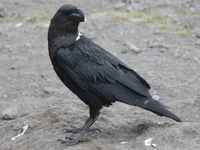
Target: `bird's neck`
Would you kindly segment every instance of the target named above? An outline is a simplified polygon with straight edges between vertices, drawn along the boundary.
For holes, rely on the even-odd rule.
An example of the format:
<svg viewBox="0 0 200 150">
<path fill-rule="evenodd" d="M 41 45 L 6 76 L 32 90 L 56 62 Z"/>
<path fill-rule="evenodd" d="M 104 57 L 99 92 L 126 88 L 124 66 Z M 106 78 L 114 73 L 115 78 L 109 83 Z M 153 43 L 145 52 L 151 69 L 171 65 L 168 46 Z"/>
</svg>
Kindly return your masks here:
<svg viewBox="0 0 200 150">
<path fill-rule="evenodd" d="M 71 22 L 71 23 L 59 25 L 60 24 L 53 23 L 50 25 L 48 33 L 48 38 L 49 54 L 51 58 L 54 58 L 55 55 L 60 48 L 65 48 L 69 46 L 75 42 L 80 38 L 80 34 L 78 33 L 78 29 L 79 23 L 73 22 Z"/>
</svg>

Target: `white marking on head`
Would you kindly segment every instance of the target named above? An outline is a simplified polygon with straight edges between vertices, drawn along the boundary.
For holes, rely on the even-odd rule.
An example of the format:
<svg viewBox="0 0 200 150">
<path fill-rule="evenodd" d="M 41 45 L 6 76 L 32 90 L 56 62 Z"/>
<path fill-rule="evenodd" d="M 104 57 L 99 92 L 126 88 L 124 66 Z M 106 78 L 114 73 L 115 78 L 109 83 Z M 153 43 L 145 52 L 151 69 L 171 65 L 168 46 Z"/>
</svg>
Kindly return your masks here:
<svg viewBox="0 0 200 150">
<path fill-rule="evenodd" d="M 79 33 L 78 34 L 77 38 L 76 36 L 76 41 L 80 39 L 80 36 L 83 34 Z"/>
</svg>

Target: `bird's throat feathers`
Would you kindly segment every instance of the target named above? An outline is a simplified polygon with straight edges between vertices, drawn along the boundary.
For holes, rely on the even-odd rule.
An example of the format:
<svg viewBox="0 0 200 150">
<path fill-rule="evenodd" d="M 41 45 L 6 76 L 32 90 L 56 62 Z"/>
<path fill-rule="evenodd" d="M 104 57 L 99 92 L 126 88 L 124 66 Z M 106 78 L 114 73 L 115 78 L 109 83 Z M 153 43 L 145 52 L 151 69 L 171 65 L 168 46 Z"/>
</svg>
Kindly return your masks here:
<svg viewBox="0 0 200 150">
<path fill-rule="evenodd" d="M 76 36 L 76 40 L 77 42 L 80 38 L 81 35 L 82 37 L 82 35 L 79 31 L 77 38 Z"/>
<path fill-rule="evenodd" d="M 60 48 L 65 48 L 76 42 L 76 41 L 80 39 L 80 36 L 83 34 L 77 33 L 75 34 L 67 34 L 60 36 L 55 37 L 57 38 L 51 38 L 49 35 L 48 39 L 49 38 L 48 42 L 49 42 L 48 44 L 49 48 L 49 52 L 50 58 L 54 58 L 55 56 L 55 55 Z M 66 42 L 63 42 L 64 41 Z"/>
</svg>

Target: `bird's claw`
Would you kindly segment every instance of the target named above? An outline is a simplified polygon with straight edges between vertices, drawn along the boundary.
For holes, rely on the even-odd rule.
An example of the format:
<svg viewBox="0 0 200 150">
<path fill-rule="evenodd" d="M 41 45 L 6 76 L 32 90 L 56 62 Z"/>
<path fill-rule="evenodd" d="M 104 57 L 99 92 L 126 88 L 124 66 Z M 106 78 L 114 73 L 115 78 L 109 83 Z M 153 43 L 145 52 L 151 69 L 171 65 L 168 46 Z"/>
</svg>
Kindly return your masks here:
<svg viewBox="0 0 200 150">
<path fill-rule="evenodd" d="M 77 144 L 79 142 L 88 142 L 92 140 L 89 138 L 83 138 L 80 140 L 79 140 L 76 138 L 66 137 L 64 138 L 69 140 L 65 140 L 59 139 L 56 141 L 61 141 L 61 143 L 67 145 L 67 146 L 71 146 Z"/>
<path fill-rule="evenodd" d="M 91 137 L 83 138 L 80 139 L 79 142 L 87 142 L 91 141 L 92 135 Z M 69 141 L 72 141 L 77 139 L 75 138 L 74 138 L 66 136 L 65 139 L 69 139 Z"/>
<path fill-rule="evenodd" d="M 67 138 L 70 140 L 67 140 L 58 139 L 57 141 L 61 141 L 61 143 L 67 145 L 67 146 L 71 146 L 76 144 L 80 141 L 79 140 L 75 138 L 67 137 L 65 138 L 68 139 Z"/>
<path fill-rule="evenodd" d="M 65 139 L 73 140 L 75 138 L 73 138 L 66 136 Z"/>
<path fill-rule="evenodd" d="M 95 129 L 88 129 L 90 130 L 94 130 L 99 132 L 99 134 L 101 134 L 101 130 L 97 128 L 93 128 Z"/>
</svg>

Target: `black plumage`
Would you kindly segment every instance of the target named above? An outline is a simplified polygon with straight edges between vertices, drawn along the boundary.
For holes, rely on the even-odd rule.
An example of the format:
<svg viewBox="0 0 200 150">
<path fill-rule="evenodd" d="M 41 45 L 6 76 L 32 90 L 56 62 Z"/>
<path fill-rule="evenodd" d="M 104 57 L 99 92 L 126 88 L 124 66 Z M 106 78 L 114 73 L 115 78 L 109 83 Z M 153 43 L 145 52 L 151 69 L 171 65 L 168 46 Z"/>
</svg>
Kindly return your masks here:
<svg viewBox="0 0 200 150">
<path fill-rule="evenodd" d="M 82 128 L 80 133 L 77 138 L 66 140 L 60 140 L 67 145 L 73 145 L 77 143 L 83 135 L 98 118 L 102 106 L 109 106 L 116 101 L 119 101 L 131 105 L 137 106 L 153 112 L 154 113 L 161 116 L 165 116 L 180 122 L 181 120 L 175 115 L 166 109 L 167 107 L 163 104 L 153 99 L 152 98 L 149 92 L 150 87 L 148 83 L 139 75 L 116 57 L 109 53 L 86 37 L 79 34 L 78 29 L 79 23 L 85 20 L 84 12 L 76 6 L 67 4 L 62 6 L 56 13 L 51 21 L 48 33 L 48 37 L 49 55 L 56 73 L 63 83 L 85 103 L 90 107 L 90 117 Z"/>
</svg>

